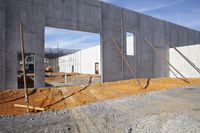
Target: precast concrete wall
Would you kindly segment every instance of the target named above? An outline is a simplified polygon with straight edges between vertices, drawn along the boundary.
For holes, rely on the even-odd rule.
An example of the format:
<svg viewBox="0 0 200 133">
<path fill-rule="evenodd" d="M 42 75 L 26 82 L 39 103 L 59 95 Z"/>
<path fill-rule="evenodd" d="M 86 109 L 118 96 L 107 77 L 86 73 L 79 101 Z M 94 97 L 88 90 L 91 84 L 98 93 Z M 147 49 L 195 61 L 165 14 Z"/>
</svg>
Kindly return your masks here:
<svg viewBox="0 0 200 133">
<path fill-rule="evenodd" d="M 44 28 L 46 26 L 60 28 L 83 31 L 97 33 L 101 34 L 101 77 L 102 82 L 121 80 L 133 78 L 126 64 L 117 51 L 113 43 L 112 38 L 115 39 L 127 60 L 134 70 L 137 76 L 141 78 L 145 78 L 164 77 L 169 76 L 169 66 L 165 64 L 161 58 L 162 56 L 169 59 L 169 50 L 170 46 L 167 43 L 168 41 L 173 43 L 177 46 L 186 46 L 200 43 L 200 32 L 190 29 L 164 21 L 142 14 L 99 1 L 100 0 L 0 0 L 0 19 L 0 31 L 1 31 L 0 36 L 0 53 L 2 60 L 0 67 L 0 89 L 13 89 L 17 88 L 17 55 L 20 51 L 19 38 L 19 25 L 22 21 L 24 25 L 25 53 L 34 53 L 36 58 L 35 61 L 35 88 L 42 87 L 44 86 Z M 126 40 L 125 33 L 127 32 L 134 32 L 136 36 L 135 56 L 126 56 Z M 145 42 L 145 38 L 147 38 L 155 44 L 159 52 L 155 53 Z"/>
<path fill-rule="evenodd" d="M 67 55 L 60 57 L 59 58 L 59 64 L 60 72 L 66 72 L 68 73 L 73 72 L 72 69 L 73 66 L 74 72 L 84 74 L 95 74 L 95 63 L 97 63 L 101 64 L 100 61 L 100 45 L 98 45 L 90 48 L 84 49 L 81 50 L 75 53 Z M 101 69 L 99 65 L 99 71 Z M 101 73 L 102 72 L 98 73 L 101 74 Z"/>
<path fill-rule="evenodd" d="M 1 2 L 0 7 L 0 90 L 4 88 L 5 84 L 5 75 L 4 77 L 5 73 L 5 0 L 0 0 L 0 4 Z"/>
<path fill-rule="evenodd" d="M 4 68 L 4 72 L 3 76 L 5 79 L 4 83 L 6 84 L 4 86 L 0 85 L 0 88 L 9 89 L 16 89 L 17 87 L 17 65 L 18 63 L 17 58 L 17 54 L 20 53 L 20 37 L 19 26 L 21 22 L 23 22 L 24 28 L 24 34 L 25 52 L 28 53 L 34 53 L 36 58 L 35 59 L 35 87 L 43 87 L 44 85 L 44 64 L 43 60 L 44 56 L 44 37 L 45 15 L 44 6 L 45 2 L 43 0 L 39 1 L 40 0 L 6 0 L 4 1 L 5 13 L 5 26 L 4 24 L 5 30 L 5 43 L 4 41 L 5 52 L 4 56 L 5 56 Z M 2 5 L 2 1 L 1 3 L 0 5 Z"/>
</svg>

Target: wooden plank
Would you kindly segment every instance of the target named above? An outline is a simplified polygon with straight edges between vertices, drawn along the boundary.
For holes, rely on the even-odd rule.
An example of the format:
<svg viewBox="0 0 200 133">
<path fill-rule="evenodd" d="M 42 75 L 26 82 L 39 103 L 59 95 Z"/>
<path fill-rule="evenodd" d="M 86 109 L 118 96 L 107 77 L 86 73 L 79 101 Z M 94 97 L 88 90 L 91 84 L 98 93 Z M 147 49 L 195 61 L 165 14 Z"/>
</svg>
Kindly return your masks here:
<svg viewBox="0 0 200 133">
<path fill-rule="evenodd" d="M 40 107 L 36 107 L 27 105 L 15 104 L 14 103 L 14 107 L 27 108 L 35 110 L 44 111 L 45 111 L 45 109 Z"/>
<path fill-rule="evenodd" d="M 181 76 L 184 82 L 189 83 L 190 83 L 186 77 L 182 74 L 180 74 L 182 73 L 178 71 L 168 60 L 161 56 L 162 59 L 170 66 Z M 156 48 L 146 37 L 145 40 L 150 47 L 156 51 L 158 50 Z"/>
<path fill-rule="evenodd" d="M 23 65 L 23 73 L 24 87 L 25 101 L 25 102 L 27 105 L 27 112 L 29 112 L 28 104 L 29 105 L 28 90 L 26 84 L 26 74 L 25 65 L 25 61 L 24 46 L 24 42 L 23 29 L 23 25 L 24 24 L 20 23 L 20 40 L 21 44 L 20 42 L 21 46 L 20 44 L 21 48 L 21 53 Z"/>
</svg>

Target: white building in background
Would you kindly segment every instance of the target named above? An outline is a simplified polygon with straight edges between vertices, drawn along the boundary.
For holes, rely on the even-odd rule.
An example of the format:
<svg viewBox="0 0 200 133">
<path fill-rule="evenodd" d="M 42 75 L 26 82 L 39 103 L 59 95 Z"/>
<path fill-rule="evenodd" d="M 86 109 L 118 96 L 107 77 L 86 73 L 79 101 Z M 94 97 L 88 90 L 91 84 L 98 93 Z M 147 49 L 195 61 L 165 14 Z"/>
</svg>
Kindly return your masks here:
<svg viewBox="0 0 200 133">
<path fill-rule="evenodd" d="M 171 47 L 169 51 L 170 55 L 170 63 L 184 75 L 185 77 L 190 78 L 195 78 L 200 77 L 200 75 L 186 60 L 172 48 Z M 200 68 L 200 53 L 199 55 L 200 48 L 200 44 L 195 44 L 197 45 L 185 46 L 177 47 L 177 49 L 193 63 L 199 68 Z M 176 72 L 174 70 L 172 74 L 172 72 L 170 72 L 170 77 L 175 77 L 176 74 L 178 77 L 182 77 Z M 175 75 L 173 74 L 174 72 L 175 74 Z M 171 69 L 173 70 L 172 67 Z"/>
<path fill-rule="evenodd" d="M 101 65 L 100 58 L 100 45 L 99 45 L 85 49 L 83 49 L 77 52 L 67 55 L 63 56 L 58 58 L 58 63 L 60 71 L 60 72 L 64 72 L 68 73 L 73 72 L 84 74 L 101 74 L 100 63 Z"/>
</svg>

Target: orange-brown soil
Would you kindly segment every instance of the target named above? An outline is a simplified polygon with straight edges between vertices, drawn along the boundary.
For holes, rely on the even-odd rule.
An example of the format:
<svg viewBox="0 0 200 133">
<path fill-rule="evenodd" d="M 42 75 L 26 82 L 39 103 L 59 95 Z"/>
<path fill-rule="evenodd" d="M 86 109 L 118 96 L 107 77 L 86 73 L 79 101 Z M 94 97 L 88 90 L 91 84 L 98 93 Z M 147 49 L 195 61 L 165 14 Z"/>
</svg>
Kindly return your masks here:
<svg viewBox="0 0 200 133">
<path fill-rule="evenodd" d="M 146 92 L 140 88 L 136 81 L 137 80 L 125 80 L 127 81 L 122 81 L 106 83 L 102 84 L 95 84 L 88 86 L 69 87 L 53 88 L 30 89 L 29 90 L 29 101 L 31 106 L 43 107 L 47 110 L 58 110 L 66 108 L 70 108 L 90 103 L 99 102 L 110 99 L 123 97 L 133 95 L 140 94 Z M 24 104 L 24 89 L 20 90 L 12 90 L 0 91 L 0 114 L 7 115 L 20 115 L 26 113 L 26 108 L 21 108 L 13 107 L 14 104 Z M 196 85 L 200 85 L 200 78 L 192 78 L 188 80 L 192 83 L 190 84 L 186 83 L 179 79 L 171 78 L 162 78 L 158 79 L 151 79 L 147 88 L 147 92 L 159 90 L 169 89 L 187 86 Z M 147 79 L 140 79 L 144 87 L 147 83 Z"/>
</svg>

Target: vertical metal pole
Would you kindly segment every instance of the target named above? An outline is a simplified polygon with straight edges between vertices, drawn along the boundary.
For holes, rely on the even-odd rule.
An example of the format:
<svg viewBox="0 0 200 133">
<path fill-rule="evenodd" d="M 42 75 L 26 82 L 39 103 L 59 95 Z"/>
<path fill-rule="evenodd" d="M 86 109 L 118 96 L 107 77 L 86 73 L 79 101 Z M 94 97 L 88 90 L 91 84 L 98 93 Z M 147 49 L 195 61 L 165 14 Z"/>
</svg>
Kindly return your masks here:
<svg viewBox="0 0 200 133">
<path fill-rule="evenodd" d="M 21 53 L 23 65 L 23 73 L 24 87 L 25 98 L 25 102 L 27 106 L 27 112 L 29 112 L 29 110 L 28 105 L 29 105 L 28 90 L 26 84 L 26 77 L 25 62 L 24 48 L 24 44 L 23 29 L 23 25 L 24 24 L 20 23 L 20 35 L 21 49 Z"/>
<path fill-rule="evenodd" d="M 65 85 L 67 82 L 67 73 L 65 73 Z"/>
</svg>

